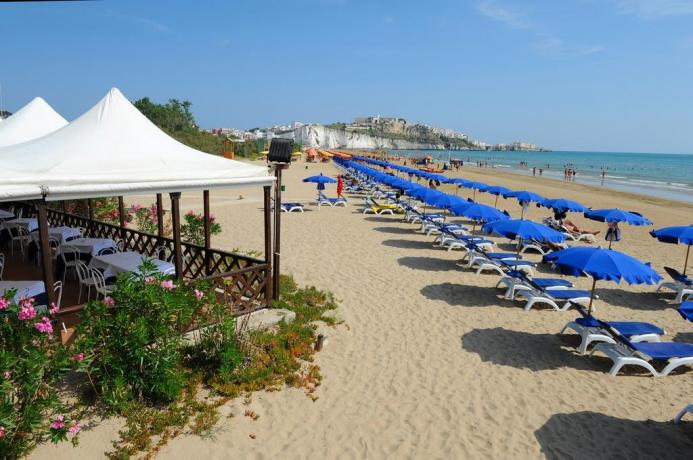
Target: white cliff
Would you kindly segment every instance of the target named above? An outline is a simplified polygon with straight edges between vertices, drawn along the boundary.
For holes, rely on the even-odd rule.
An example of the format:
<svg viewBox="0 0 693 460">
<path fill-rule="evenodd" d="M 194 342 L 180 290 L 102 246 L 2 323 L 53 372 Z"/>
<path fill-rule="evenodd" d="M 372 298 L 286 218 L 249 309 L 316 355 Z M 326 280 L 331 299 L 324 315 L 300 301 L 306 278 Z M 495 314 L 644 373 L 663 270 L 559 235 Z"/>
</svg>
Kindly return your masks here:
<svg viewBox="0 0 693 460">
<path fill-rule="evenodd" d="M 370 135 L 363 133 L 345 131 L 318 125 L 306 125 L 293 130 L 295 142 L 307 147 L 321 148 L 368 149 L 424 149 L 428 150 L 441 149 L 446 147 L 442 144 L 418 143 L 404 140 L 384 138 Z"/>
</svg>

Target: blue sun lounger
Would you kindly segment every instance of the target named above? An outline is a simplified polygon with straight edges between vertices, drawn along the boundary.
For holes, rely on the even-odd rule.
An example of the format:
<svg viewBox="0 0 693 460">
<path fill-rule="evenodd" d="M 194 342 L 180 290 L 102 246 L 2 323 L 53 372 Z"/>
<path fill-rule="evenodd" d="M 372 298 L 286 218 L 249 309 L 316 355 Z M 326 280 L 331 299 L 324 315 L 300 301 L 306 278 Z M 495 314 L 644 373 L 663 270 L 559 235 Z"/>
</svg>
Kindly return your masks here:
<svg viewBox="0 0 693 460">
<path fill-rule="evenodd" d="M 287 203 L 282 203 L 281 206 L 281 211 L 286 212 L 304 212 L 303 204 L 294 202 L 289 202 Z"/>
<path fill-rule="evenodd" d="M 687 301 L 685 302 L 684 302 L 679 306 L 677 310 L 681 315 L 683 318 L 689 321 L 693 322 L 693 301 Z"/>
<path fill-rule="evenodd" d="M 504 297 L 510 300 L 514 299 L 516 291 L 521 290 L 530 290 L 534 289 L 545 290 L 554 290 L 569 289 L 574 287 L 573 283 L 568 280 L 561 278 L 528 278 L 522 271 L 510 270 L 496 283 L 496 289 L 502 285 L 508 286 Z"/>
<path fill-rule="evenodd" d="M 595 346 L 590 354 L 601 352 L 613 361 L 613 365 L 608 374 L 616 376 L 622 367 L 628 365 L 634 365 L 642 367 L 649 371 L 654 377 L 664 377 L 679 367 L 686 365 L 693 365 L 693 344 L 674 342 L 633 342 L 607 323 L 597 320 L 602 327 L 608 330 L 616 341 L 616 343 L 600 343 Z M 650 362 L 665 363 L 663 369 L 659 373 Z"/>
<path fill-rule="evenodd" d="M 569 322 L 564 326 L 560 333 L 562 334 L 568 329 L 573 330 L 581 336 L 581 343 L 578 348 L 579 353 L 584 355 L 592 342 L 604 342 L 612 344 L 617 343 L 607 328 L 602 327 L 602 322 L 587 314 L 583 313 L 584 316 Z M 633 343 L 640 342 L 661 342 L 661 336 L 665 334 L 664 330 L 654 324 L 643 322 L 604 321 L 603 323 L 616 330 L 623 336 Z"/>
</svg>

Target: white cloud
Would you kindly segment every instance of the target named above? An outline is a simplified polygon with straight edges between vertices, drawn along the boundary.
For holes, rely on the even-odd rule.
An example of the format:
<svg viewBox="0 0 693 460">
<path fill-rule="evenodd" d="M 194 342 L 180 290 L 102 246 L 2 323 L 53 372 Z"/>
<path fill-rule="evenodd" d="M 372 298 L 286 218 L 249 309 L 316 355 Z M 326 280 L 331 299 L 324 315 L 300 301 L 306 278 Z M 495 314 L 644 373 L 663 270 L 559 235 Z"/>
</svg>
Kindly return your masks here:
<svg viewBox="0 0 693 460">
<path fill-rule="evenodd" d="M 154 20 L 142 17 L 132 17 L 137 22 L 143 24 L 159 32 L 170 32 L 171 28 L 164 24 Z"/>
<path fill-rule="evenodd" d="M 507 26 L 518 29 L 533 29 L 532 25 L 527 20 L 523 18 L 521 14 L 506 7 L 502 6 L 491 0 L 483 0 L 477 4 L 478 11 L 485 16 L 491 19 L 504 24 Z"/>
<path fill-rule="evenodd" d="M 604 51 L 605 47 L 595 45 L 591 46 L 579 45 L 571 45 L 567 44 L 560 38 L 549 36 L 542 36 L 535 44 L 535 49 L 542 55 L 558 57 L 566 57 L 583 56 L 598 53 Z"/>
<path fill-rule="evenodd" d="M 652 18 L 670 16 L 674 16 L 689 15 L 693 14 L 693 0 L 612 0 L 622 13 L 635 15 L 646 18 Z"/>
</svg>

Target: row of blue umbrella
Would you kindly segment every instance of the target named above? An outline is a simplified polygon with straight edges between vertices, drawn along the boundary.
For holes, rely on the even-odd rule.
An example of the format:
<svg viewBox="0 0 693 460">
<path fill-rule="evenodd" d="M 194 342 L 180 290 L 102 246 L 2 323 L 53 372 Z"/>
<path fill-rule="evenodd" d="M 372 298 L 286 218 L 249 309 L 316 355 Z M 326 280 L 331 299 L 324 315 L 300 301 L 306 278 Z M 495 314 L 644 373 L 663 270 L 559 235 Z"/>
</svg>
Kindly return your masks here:
<svg viewBox="0 0 693 460">
<path fill-rule="evenodd" d="M 618 283 L 623 280 L 630 284 L 655 284 L 663 278 L 647 264 L 621 252 L 597 247 L 576 247 L 557 251 L 545 256 L 545 261 L 553 263 L 562 273 L 574 276 L 591 276 L 593 281 L 588 313 L 591 313 L 597 280 L 607 280 Z M 495 233 L 513 240 L 518 239 L 520 244 L 523 239 L 545 242 L 561 243 L 566 239 L 564 234 L 541 224 L 523 219 L 510 219 L 506 217 L 488 221 L 482 229 L 488 233 Z M 652 231 L 651 235 L 662 242 L 688 245 L 686 260 L 684 264 L 684 275 L 693 239 L 693 226 L 676 226 Z M 599 210 L 594 212 L 594 219 L 609 222 L 627 222 L 633 225 L 648 225 L 652 223 L 636 213 L 630 213 L 619 210 Z M 446 198 L 438 198 L 441 204 L 450 206 L 451 210 L 456 208 L 460 215 L 467 215 L 471 209 L 475 209 L 474 214 L 483 207 L 494 209 L 477 203 L 459 204 L 451 194 Z M 576 202 L 563 199 L 549 200 L 545 205 L 567 211 L 583 212 L 587 209 Z M 383 179 L 391 183 L 397 179 L 388 179 L 377 175 L 382 173 L 352 162 L 346 165 L 365 173 L 376 180 Z M 514 193 L 519 200 L 534 201 L 535 197 L 530 196 L 531 192 L 515 192 L 511 191 L 507 194 Z M 425 198 L 436 200 L 436 196 L 426 192 L 418 192 Z"/>
</svg>

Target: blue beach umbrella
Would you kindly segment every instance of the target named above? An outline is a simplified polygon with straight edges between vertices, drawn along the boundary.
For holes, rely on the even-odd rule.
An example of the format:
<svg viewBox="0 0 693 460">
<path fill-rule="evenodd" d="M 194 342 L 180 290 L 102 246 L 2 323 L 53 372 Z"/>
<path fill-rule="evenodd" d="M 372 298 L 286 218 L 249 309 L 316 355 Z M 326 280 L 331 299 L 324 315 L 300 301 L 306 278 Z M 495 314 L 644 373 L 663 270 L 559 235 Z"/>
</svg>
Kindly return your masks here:
<svg viewBox="0 0 693 460">
<path fill-rule="evenodd" d="M 688 246 L 686 253 L 686 256 L 683 269 L 683 275 L 687 274 L 686 273 L 689 257 L 691 245 L 693 245 L 693 225 L 687 226 L 677 226 L 667 227 L 651 231 L 650 234 L 661 242 L 676 244 L 683 244 Z"/>
<path fill-rule="evenodd" d="M 315 176 L 311 176 L 307 178 L 303 179 L 303 182 L 312 183 L 317 183 L 317 190 L 321 191 L 325 189 L 325 183 L 336 183 L 337 181 L 327 176 L 325 176 L 321 173 L 320 175 Z"/>
<path fill-rule="evenodd" d="M 637 226 L 652 225 L 652 222 L 638 213 L 623 210 L 616 208 L 607 208 L 609 209 L 589 210 L 584 212 L 584 216 L 589 219 L 602 222 L 606 222 L 614 225 L 607 230 L 605 237 L 609 242 L 609 249 L 614 241 L 620 240 L 620 229 L 618 229 L 618 223 L 623 222 L 628 224 Z"/>
<path fill-rule="evenodd" d="M 655 284 L 663 278 L 649 265 L 621 252 L 595 247 L 574 247 L 555 252 L 544 256 L 544 261 L 553 263 L 562 273 L 574 276 L 580 276 L 584 274 L 593 278 L 591 294 L 588 313 L 591 314 L 596 284 L 596 280 L 607 280 L 619 283 L 623 279 L 629 284 Z"/>
<path fill-rule="evenodd" d="M 543 243 L 547 242 L 554 243 L 560 243 L 564 242 L 566 238 L 564 234 L 553 229 L 545 225 L 528 220 L 520 219 L 511 219 L 509 220 L 501 220 L 488 223 L 483 226 L 483 231 L 487 233 L 494 233 L 503 236 L 512 240 L 518 239 L 517 252 L 516 259 L 519 259 L 519 254 L 523 240 L 528 240 Z"/>
<path fill-rule="evenodd" d="M 496 196 L 494 203 L 494 208 L 498 207 L 497 206 L 498 197 L 507 193 L 513 191 L 505 187 L 499 186 L 495 185 L 497 186 L 488 186 L 486 187 L 482 190 L 483 192 L 492 194 Z"/>
<path fill-rule="evenodd" d="M 522 207 L 522 213 L 521 218 L 523 218 L 524 214 L 527 204 L 531 202 L 535 202 L 539 203 L 545 200 L 544 197 L 536 193 L 522 190 L 523 191 L 510 191 L 509 193 L 502 195 L 506 198 L 516 198 Z"/>
<path fill-rule="evenodd" d="M 445 193 L 441 193 L 441 195 L 433 201 L 432 205 L 442 209 L 449 209 L 451 208 L 460 202 L 467 202 L 461 198 Z"/>
<path fill-rule="evenodd" d="M 562 198 L 557 199 L 547 199 L 540 202 L 539 205 L 560 212 L 583 212 L 588 211 L 587 207 L 578 202 Z"/>
<path fill-rule="evenodd" d="M 472 232 L 473 233 L 476 227 L 477 222 L 490 222 L 500 220 L 506 220 L 510 218 L 507 215 L 490 206 L 474 202 L 473 202 L 468 206 L 456 206 L 450 209 L 456 211 L 458 215 L 461 215 L 474 221 Z"/>
</svg>

